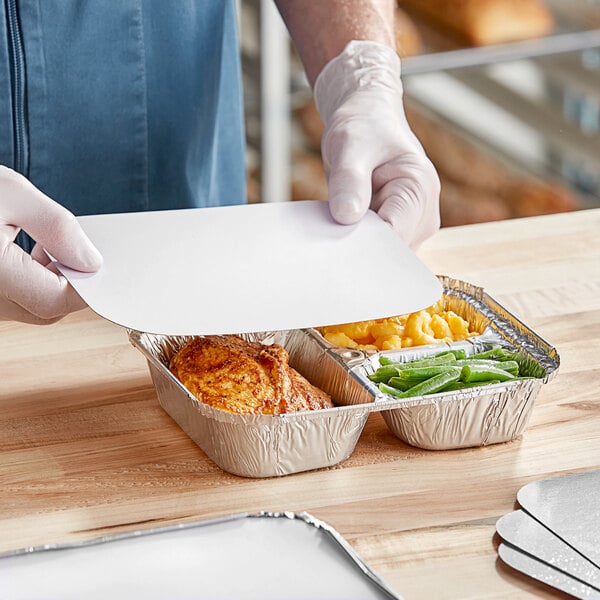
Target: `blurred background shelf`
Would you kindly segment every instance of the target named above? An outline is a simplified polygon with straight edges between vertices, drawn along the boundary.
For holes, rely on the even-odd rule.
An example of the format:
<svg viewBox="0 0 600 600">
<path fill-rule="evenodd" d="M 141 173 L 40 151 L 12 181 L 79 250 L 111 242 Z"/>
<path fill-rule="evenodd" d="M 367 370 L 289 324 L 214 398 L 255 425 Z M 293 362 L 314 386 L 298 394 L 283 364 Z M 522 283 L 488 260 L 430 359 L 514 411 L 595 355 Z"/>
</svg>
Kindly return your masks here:
<svg viewBox="0 0 600 600">
<path fill-rule="evenodd" d="M 597 30 L 572 32 L 548 36 L 539 39 L 527 40 L 489 46 L 464 48 L 426 53 L 419 55 L 404 58 L 402 66 L 403 75 L 410 75 L 443 71 L 468 67 L 485 66 L 491 64 L 552 55 L 600 47 L 600 29 Z"/>
<path fill-rule="evenodd" d="M 442 179 L 441 209 L 443 226 L 581 209 L 600 205 L 600 2 L 589 0 L 547 0 L 544 6 L 552 12 L 552 28 L 547 35 L 504 43 L 469 47 L 455 34 L 422 22 L 421 17 L 399 9 L 396 17 L 398 50 L 401 55 L 407 117 Z M 248 146 L 248 198 L 250 202 L 304 199 L 327 199 L 327 186 L 319 149 L 322 126 L 299 62 L 271 0 L 239 0 Z"/>
</svg>

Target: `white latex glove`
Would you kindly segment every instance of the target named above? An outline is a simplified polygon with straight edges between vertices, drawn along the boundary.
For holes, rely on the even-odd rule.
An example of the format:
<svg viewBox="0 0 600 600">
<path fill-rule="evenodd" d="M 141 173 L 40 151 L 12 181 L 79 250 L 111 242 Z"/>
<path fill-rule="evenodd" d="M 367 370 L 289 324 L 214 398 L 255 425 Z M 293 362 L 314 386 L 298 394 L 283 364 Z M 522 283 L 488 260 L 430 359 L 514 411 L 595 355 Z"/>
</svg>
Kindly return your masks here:
<svg viewBox="0 0 600 600">
<path fill-rule="evenodd" d="M 0 166 L 0 320 L 15 320 L 37 324 L 43 324 L 55 322 L 70 312 L 83 309 L 86 305 L 62 275 L 53 270 L 44 248 L 65 265 L 84 272 L 98 271 L 102 263 L 102 257 L 84 233 L 73 214 L 46 196 L 25 178 L 7 167 Z M 22 227 L 37 242 L 30 256 L 13 242 Z"/>
<path fill-rule="evenodd" d="M 395 229 L 406 243 L 415 248 L 439 228 L 439 199 L 440 183 L 435 169 L 408 124 L 404 112 L 402 98 L 403 92 L 400 76 L 400 60 L 395 51 L 385 45 L 368 41 L 352 41 L 344 49 L 342 53 L 325 65 L 315 82 L 314 91 L 315 102 L 325 126 L 322 142 L 322 154 L 328 179 L 330 211 L 334 219 L 344 225 L 358 222 L 370 207 L 374 210 Z"/>
</svg>

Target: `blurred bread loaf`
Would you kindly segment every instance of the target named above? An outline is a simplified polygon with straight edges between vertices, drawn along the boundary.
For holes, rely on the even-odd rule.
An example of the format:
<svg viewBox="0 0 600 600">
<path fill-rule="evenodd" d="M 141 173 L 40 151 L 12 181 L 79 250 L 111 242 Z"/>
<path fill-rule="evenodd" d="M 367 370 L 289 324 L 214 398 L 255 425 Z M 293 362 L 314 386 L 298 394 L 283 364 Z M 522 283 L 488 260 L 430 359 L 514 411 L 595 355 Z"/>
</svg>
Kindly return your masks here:
<svg viewBox="0 0 600 600">
<path fill-rule="evenodd" d="M 440 210 L 441 223 L 444 227 L 508 219 L 513 216 L 509 206 L 498 196 L 493 192 L 472 187 L 453 180 L 441 175 Z"/>
<path fill-rule="evenodd" d="M 563 186 L 554 182 L 549 182 L 523 178 L 515 181 L 510 181 L 500 190 L 500 194 L 511 209 L 514 217 L 523 217 L 572 211 L 578 208 L 577 200 L 571 192 Z"/>
<path fill-rule="evenodd" d="M 505 185 L 506 175 L 503 169 L 499 167 L 498 160 L 491 157 L 480 148 L 467 142 L 456 133 L 445 123 L 412 101 L 406 99 L 405 104 L 405 112 L 411 128 L 421 143 L 437 170 L 442 172 L 446 178 L 463 184 L 472 188 L 484 189 L 495 193 Z"/>
<path fill-rule="evenodd" d="M 291 172 L 291 200 L 328 200 L 328 187 L 323 162 L 318 154 L 310 152 L 298 152 L 294 153 Z"/>
<path fill-rule="evenodd" d="M 437 29 L 445 31 L 472 45 L 487 45 L 534 38 L 549 34 L 554 26 L 554 17 L 542 0 L 399 0 L 399 5 L 406 9 Z"/>
<path fill-rule="evenodd" d="M 321 139 L 324 131 L 324 124 L 319 114 L 314 101 L 311 97 L 297 106 L 294 110 L 294 117 L 297 121 L 305 138 L 305 142 L 309 149 L 316 152 L 320 152 Z"/>
<path fill-rule="evenodd" d="M 291 174 L 291 200 L 328 200 L 328 187 L 324 168 L 320 153 L 321 138 L 324 130 L 324 125 L 312 98 L 308 98 L 294 109 L 294 118 L 298 126 L 302 141 L 301 147 L 295 151 L 292 157 Z"/>
<path fill-rule="evenodd" d="M 410 101 L 405 103 L 408 122 L 436 168 L 441 179 L 440 210 L 442 227 L 577 210 L 579 206 L 577 196 L 557 181 L 543 180 L 509 166 L 487 149 L 468 140 L 449 125 Z"/>
</svg>

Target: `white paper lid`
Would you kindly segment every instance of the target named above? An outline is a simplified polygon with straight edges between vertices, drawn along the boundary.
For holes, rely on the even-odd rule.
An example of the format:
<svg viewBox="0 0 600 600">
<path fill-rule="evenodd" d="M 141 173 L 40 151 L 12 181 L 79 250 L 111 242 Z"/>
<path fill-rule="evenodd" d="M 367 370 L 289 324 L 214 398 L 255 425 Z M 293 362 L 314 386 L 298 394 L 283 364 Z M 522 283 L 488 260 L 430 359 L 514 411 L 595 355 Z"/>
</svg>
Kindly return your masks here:
<svg viewBox="0 0 600 600">
<path fill-rule="evenodd" d="M 58 265 L 60 270 L 89 306 L 102 317 L 128 328 L 153 333 L 171 335 L 193 335 L 239 333 L 303 328 L 381 318 L 420 310 L 434 303 L 442 294 L 442 285 L 386 223 L 371 211 L 356 225 L 342 226 L 332 219 L 326 202 L 302 201 L 209 208 L 86 216 L 77 218 L 85 231 L 104 257 L 103 267 L 95 274 L 86 274 Z"/>
</svg>

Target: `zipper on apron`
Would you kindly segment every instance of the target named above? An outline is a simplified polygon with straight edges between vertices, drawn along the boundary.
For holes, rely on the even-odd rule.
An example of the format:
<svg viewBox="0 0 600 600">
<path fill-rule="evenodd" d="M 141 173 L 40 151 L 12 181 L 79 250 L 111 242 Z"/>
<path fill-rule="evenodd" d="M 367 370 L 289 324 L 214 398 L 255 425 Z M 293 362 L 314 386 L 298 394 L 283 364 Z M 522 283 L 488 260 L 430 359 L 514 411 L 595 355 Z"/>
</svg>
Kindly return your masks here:
<svg viewBox="0 0 600 600">
<path fill-rule="evenodd" d="M 27 177 L 29 168 L 29 151 L 26 100 L 26 71 L 25 56 L 18 11 L 17 0 L 5 0 L 7 11 L 7 23 L 10 65 L 12 84 L 13 123 L 14 133 L 14 169 Z"/>
</svg>

